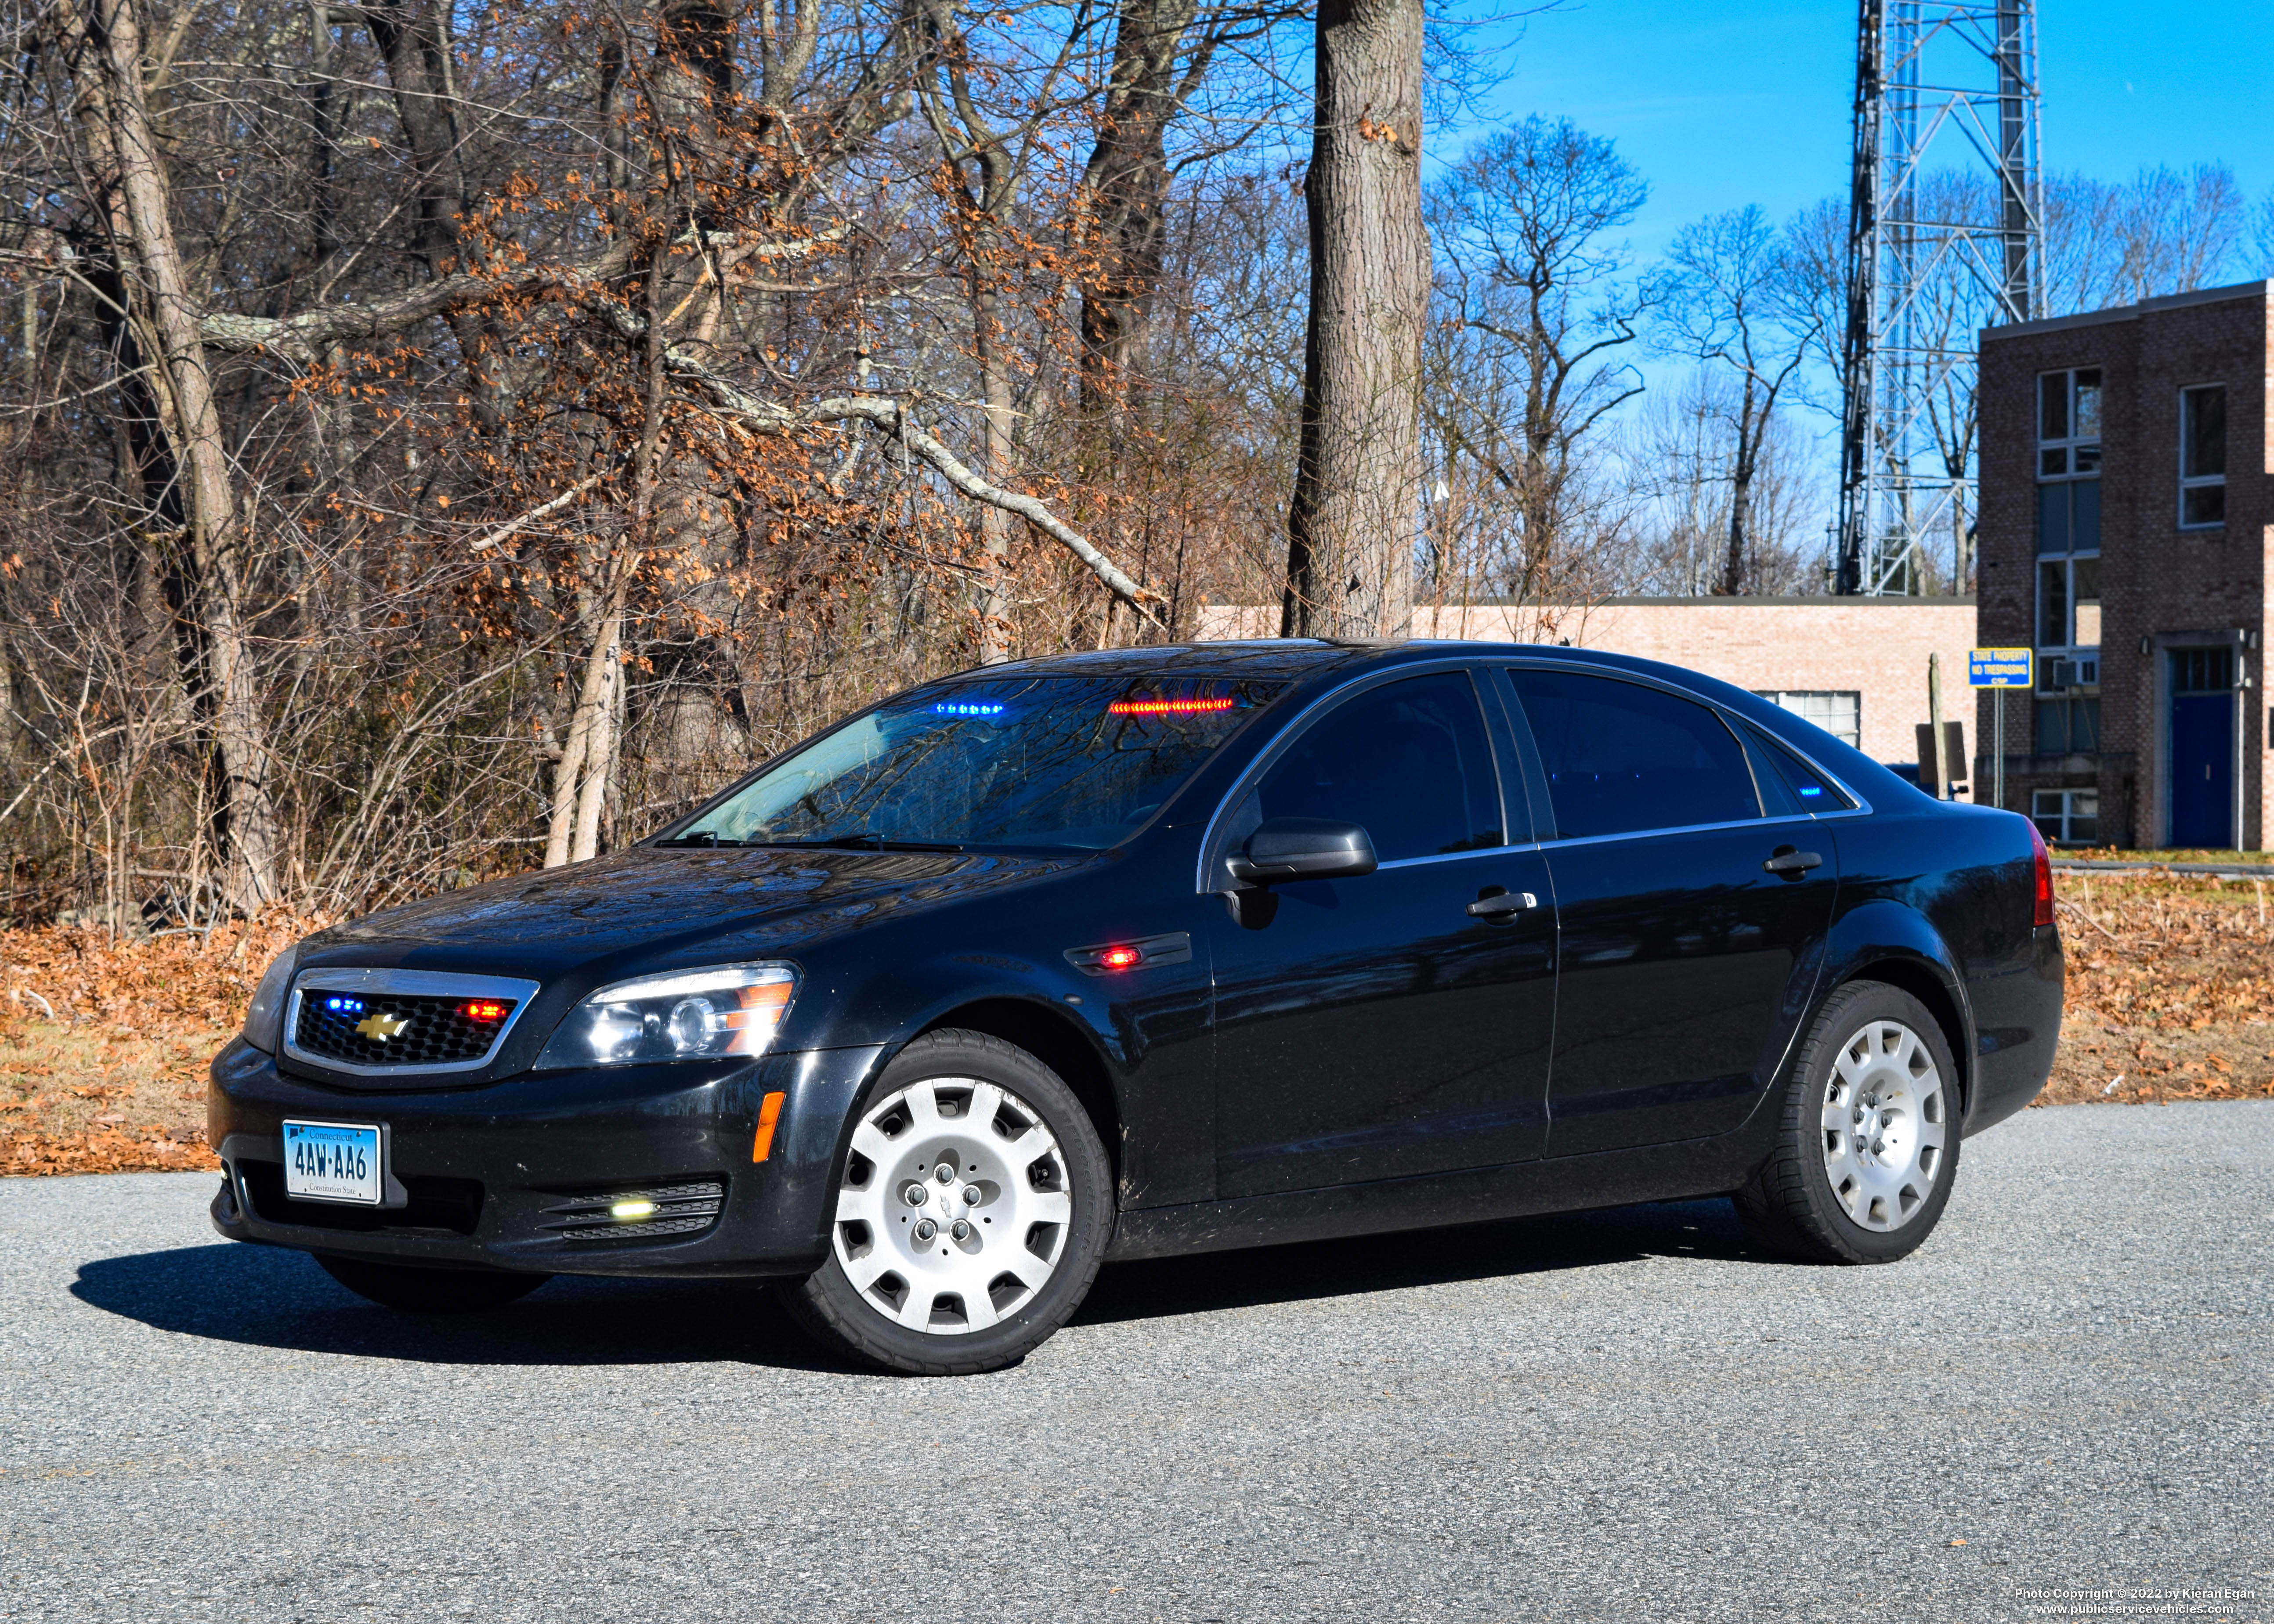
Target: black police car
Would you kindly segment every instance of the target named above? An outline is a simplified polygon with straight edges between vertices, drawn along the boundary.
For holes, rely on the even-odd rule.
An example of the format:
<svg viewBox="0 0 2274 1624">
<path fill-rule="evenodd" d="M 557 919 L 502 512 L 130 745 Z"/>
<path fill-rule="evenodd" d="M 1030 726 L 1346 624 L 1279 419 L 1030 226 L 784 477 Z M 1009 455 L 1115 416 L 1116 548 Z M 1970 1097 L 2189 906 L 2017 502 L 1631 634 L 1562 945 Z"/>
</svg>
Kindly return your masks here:
<svg viewBox="0 0 2274 1624">
<path fill-rule="evenodd" d="M 226 1167 L 212 1218 L 224 1236 L 305 1250 L 354 1291 L 405 1310 L 498 1305 L 557 1274 L 772 1277 L 796 1318 L 834 1349 L 906 1372 L 980 1372 L 1018 1359 L 1073 1315 L 1103 1262 L 1726 1192 L 1761 1243 L 1820 1261 L 1885 1262 L 1917 1247 L 1948 1201 L 1963 1139 L 2022 1109 L 2048 1076 L 2061 1015 L 2063 970 L 2044 847 L 2022 817 L 1931 799 L 1825 733 L 1745 692 L 1674 668 L 1609 655 L 1502 644 L 1275 641 L 1098 652 L 993 666 L 915 688 L 842 722 L 632 850 L 397 907 L 311 936 L 273 966 L 211 1077 L 210 1136 Z"/>
</svg>

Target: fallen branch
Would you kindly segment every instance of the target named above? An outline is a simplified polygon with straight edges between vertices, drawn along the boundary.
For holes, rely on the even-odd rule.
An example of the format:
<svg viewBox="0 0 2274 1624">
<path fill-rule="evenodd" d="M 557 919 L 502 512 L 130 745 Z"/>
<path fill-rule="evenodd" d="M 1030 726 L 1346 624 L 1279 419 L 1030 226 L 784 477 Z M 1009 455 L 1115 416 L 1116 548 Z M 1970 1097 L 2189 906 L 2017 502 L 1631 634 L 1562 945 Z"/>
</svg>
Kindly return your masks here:
<svg viewBox="0 0 2274 1624">
<path fill-rule="evenodd" d="M 529 524 L 535 523 L 568 506 L 606 477 L 609 470 L 602 470 L 577 482 L 564 492 L 470 543 L 468 551 L 477 553 L 498 546 Z"/>
<path fill-rule="evenodd" d="M 1147 605 L 1162 601 L 1159 594 L 1141 586 L 1089 541 L 1058 517 L 1037 497 L 998 486 L 962 462 L 945 444 L 910 421 L 902 402 L 894 396 L 871 395 L 827 397 L 797 410 L 753 397 L 706 371 L 683 347 L 674 346 L 666 356 L 675 371 L 697 384 L 717 409 L 751 428 L 768 432 L 787 432 L 834 422 L 860 421 L 889 434 L 930 465 L 958 491 L 973 500 L 1016 515 L 1071 552 L 1118 598 L 1158 630 L 1169 628 Z"/>
</svg>

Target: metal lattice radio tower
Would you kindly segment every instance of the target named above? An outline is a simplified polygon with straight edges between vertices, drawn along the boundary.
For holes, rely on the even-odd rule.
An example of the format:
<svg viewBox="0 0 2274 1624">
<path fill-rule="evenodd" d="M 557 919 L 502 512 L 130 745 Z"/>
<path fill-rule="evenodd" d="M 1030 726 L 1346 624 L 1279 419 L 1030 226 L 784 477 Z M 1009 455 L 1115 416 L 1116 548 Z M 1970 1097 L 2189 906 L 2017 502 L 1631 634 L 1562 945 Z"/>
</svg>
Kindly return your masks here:
<svg viewBox="0 0 2274 1624">
<path fill-rule="evenodd" d="M 1969 574 L 1977 331 L 1983 327 L 2029 320 L 2042 312 L 2042 195 L 2039 181 L 2034 0 L 1860 0 L 1844 363 L 1843 458 L 1835 590 L 1845 594 L 1902 594 L 1922 590 L 1924 562 L 1947 549 L 1958 591 Z"/>
</svg>

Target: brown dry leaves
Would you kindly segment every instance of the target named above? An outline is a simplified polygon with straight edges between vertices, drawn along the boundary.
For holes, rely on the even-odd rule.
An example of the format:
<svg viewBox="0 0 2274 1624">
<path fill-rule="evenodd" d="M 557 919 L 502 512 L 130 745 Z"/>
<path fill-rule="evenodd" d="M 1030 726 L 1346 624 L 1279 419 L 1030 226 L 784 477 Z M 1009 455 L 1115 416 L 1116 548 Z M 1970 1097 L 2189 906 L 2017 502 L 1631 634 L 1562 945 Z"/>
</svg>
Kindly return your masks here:
<svg viewBox="0 0 2274 1624">
<path fill-rule="evenodd" d="M 2130 1102 L 2274 1096 L 2274 900 L 2268 883 L 2163 873 L 2093 875 L 2067 872 L 2057 876 L 2060 925 L 2067 957 L 2067 1005 L 2063 1041 L 2044 1102 L 2108 1100 Z"/>
<path fill-rule="evenodd" d="M 143 943 L 113 939 L 101 929 L 41 929 L 0 931 L 0 1175 L 215 1169 L 203 1133 L 205 1072 L 211 1057 L 237 1027 L 254 985 L 275 952 L 324 921 L 277 916 L 215 930 L 208 940 L 181 935 Z"/>
</svg>

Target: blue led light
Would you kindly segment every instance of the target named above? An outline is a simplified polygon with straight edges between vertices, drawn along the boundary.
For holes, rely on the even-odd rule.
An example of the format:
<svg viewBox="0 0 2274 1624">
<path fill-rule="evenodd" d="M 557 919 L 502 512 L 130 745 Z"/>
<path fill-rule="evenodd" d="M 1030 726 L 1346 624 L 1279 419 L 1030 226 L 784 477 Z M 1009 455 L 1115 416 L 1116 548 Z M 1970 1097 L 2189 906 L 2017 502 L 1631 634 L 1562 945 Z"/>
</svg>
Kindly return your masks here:
<svg viewBox="0 0 2274 1624">
<path fill-rule="evenodd" d="M 1814 797 L 1822 794 L 1821 786 L 1800 786 L 1798 793 L 1803 797 Z"/>
<path fill-rule="evenodd" d="M 935 703 L 932 708 L 935 714 L 961 716 L 993 716 L 1000 714 L 1005 708 L 1002 703 L 953 702 L 943 701 Z"/>
<path fill-rule="evenodd" d="M 328 1011 L 344 1013 L 362 1013 L 365 1006 L 361 999 L 335 996 L 326 999 L 324 1006 Z"/>
</svg>

